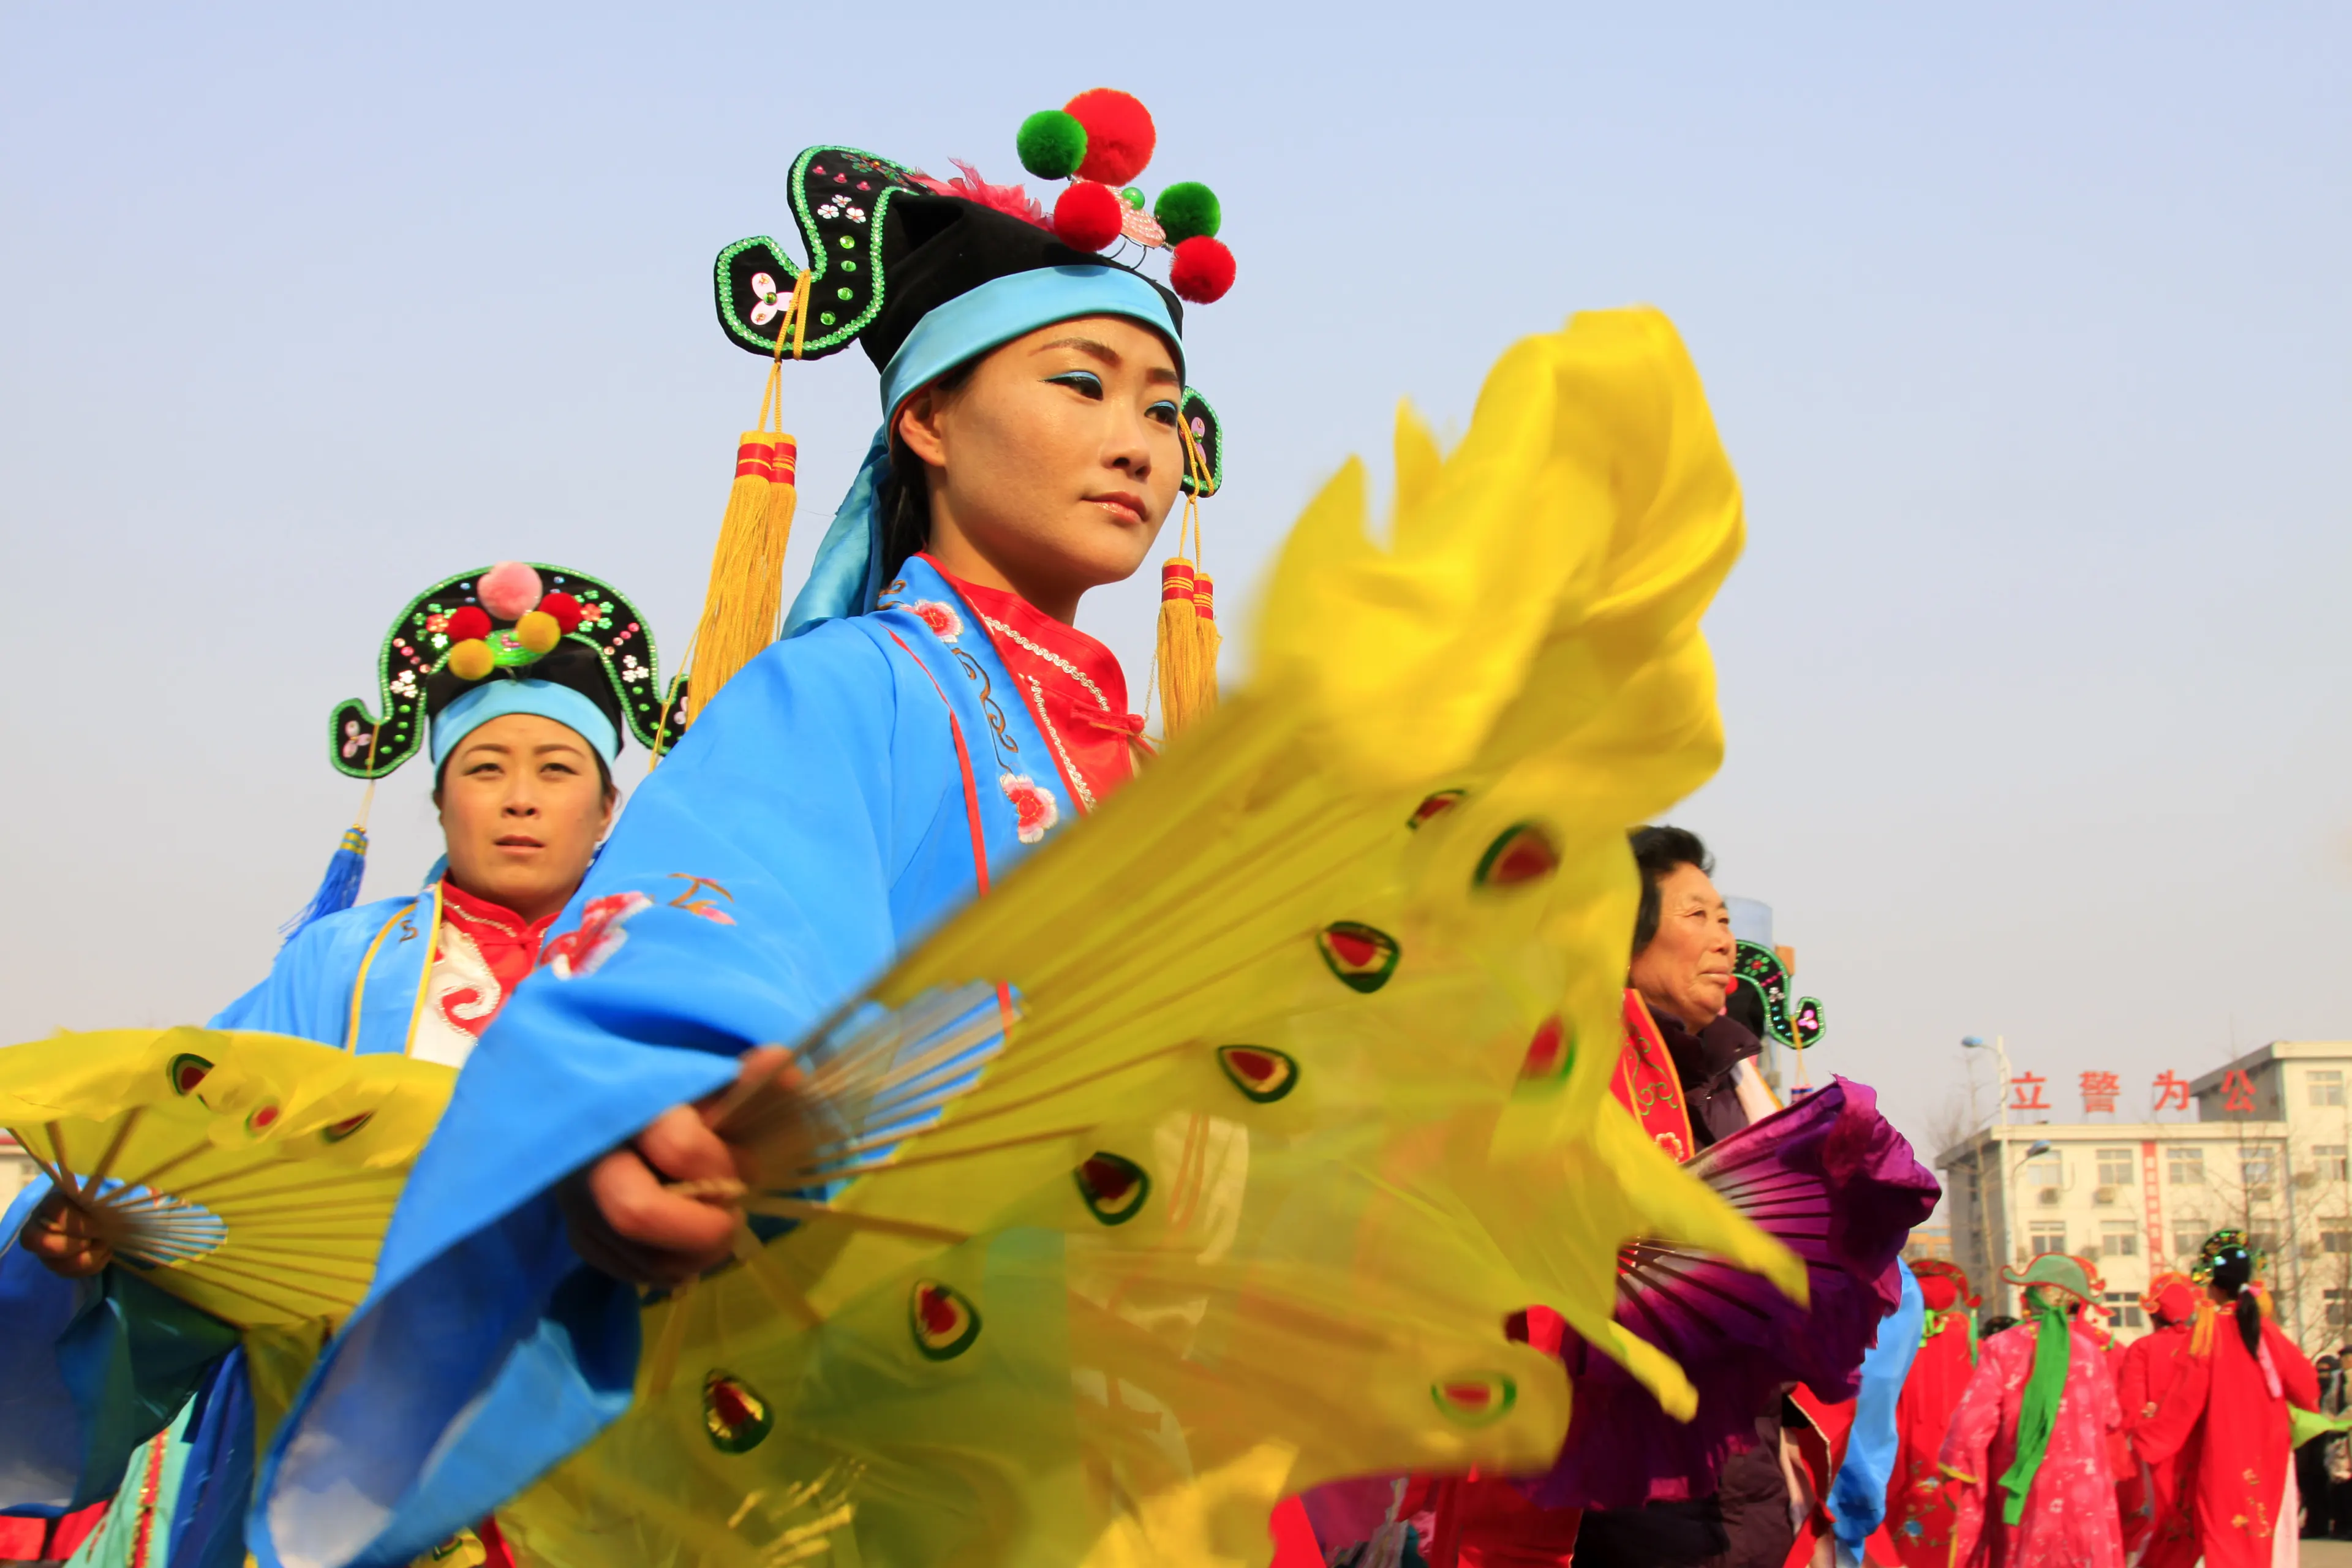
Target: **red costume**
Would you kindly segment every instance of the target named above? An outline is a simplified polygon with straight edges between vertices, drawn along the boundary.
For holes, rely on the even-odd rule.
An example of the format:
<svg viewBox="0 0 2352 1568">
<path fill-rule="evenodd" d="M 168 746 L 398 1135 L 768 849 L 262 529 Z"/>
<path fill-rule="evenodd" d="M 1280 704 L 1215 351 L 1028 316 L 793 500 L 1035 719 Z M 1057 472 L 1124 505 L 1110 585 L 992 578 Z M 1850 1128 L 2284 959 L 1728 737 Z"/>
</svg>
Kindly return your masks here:
<svg viewBox="0 0 2352 1568">
<path fill-rule="evenodd" d="M 2158 1415 L 2182 1369 L 2196 1300 L 2186 1276 L 2164 1273 L 2154 1279 L 2143 1303 L 2157 1328 L 2125 1350 L 2119 1374 L 2119 1402 L 2129 1436 L 2144 1511 L 2124 1509 L 2126 1550 L 2144 1551 L 2141 1568 L 2192 1568 L 2200 1553 L 2189 1501 L 2199 1442 L 2194 1432 L 2173 1452 L 2153 1462 L 2139 1445 L 2139 1431 Z"/>
<path fill-rule="evenodd" d="M 1956 1515 L 1951 1487 L 1940 1470 L 1938 1458 L 1953 1415 L 1975 1369 L 1977 1350 L 1969 1310 L 1979 1304 L 1963 1272 L 1948 1263 L 1926 1259 L 1913 1266 L 1927 1310 L 1920 1346 L 1903 1387 L 1896 1411 L 1899 1447 L 1889 1485 L 1885 1531 L 1905 1568 L 1947 1568 Z"/>
<path fill-rule="evenodd" d="M 2272 1563 L 2280 1531 L 2296 1531 L 2289 1404 L 2315 1409 L 2319 1397 L 2316 1375 L 2309 1361 L 2264 1313 L 2257 1353 L 2247 1351 L 2231 1307 L 2200 1309 L 2158 1412 L 2134 1430 L 2134 1447 L 2153 1466 L 2197 1444 L 2192 1465 L 2178 1480 L 2195 1520 L 2197 1542 L 2208 1568 L 2263 1568 Z"/>
</svg>

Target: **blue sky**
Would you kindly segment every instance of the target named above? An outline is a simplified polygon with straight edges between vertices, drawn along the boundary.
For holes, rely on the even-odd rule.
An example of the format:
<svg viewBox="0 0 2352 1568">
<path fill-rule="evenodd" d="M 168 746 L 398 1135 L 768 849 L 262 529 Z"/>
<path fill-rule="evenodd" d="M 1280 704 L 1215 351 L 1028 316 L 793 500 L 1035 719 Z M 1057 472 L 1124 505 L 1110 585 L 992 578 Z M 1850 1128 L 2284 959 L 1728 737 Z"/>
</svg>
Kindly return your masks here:
<svg viewBox="0 0 2352 1568">
<path fill-rule="evenodd" d="M 1292 516 L 1349 452 L 1381 453 L 1400 395 L 1458 431 L 1484 371 L 1510 342 L 1585 307 L 1655 302 L 1687 335 L 1747 489 L 1752 544 L 1711 618 L 1731 746 L 1722 775 L 1677 815 L 1718 847 L 1726 888 L 1769 900 L 1832 1025 L 1815 1067 L 1868 1079 L 1916 1135 L 1960 1084 L 1958 1035 L 2003 1032 L 2020 1066 L 2071 1084 L 2083 1068 L 2195 1072 L 2270 1037 L 2352 1037 L 2344 950 L 2352 902 L 2344 585 L 2352 571 L 2343 456 L 2352 401 L 2352 150 L 2342 111 L 2352 20 L 2339 6 L 1428 6 L 899 7 L 828 12 L 772 6 L 78 7 L 0 8 L 0 884 L 7 887 L 0 1034 L 198 1018 L 258 977 L 357 801 L 323 757 L 331 706 L 366 689 L 375 639 L 408 595 L 446 572 L 520 554 L 612 576 L 682 648 L 761 366 L 719 339 L 706 279 L 721 244 L 787 226 L 782 175 L 800 146 L 839 141 L 938 169 L 960 155 L 1006 179 L 1019 119 L 1098 83 L 1143 95 L 1161 129 L 1147 186 L 1199 177 L 1220 191 L 1241 281 L 1189 331 L 1193 373 L 1230 427 L 1229 491 L 1210 508 L 1208 552 L 1235 605 Z M 875 419 L 872 371 L 848 354 L 793 375 L 804 500 L 795 577 Z M 413 769 L 380 792 L 370 895 L 413 884 L 436 842 L 424 773 Z M 1152 592 L 1144 582 L 1090 599 L 1084 622 L 1143 668 Z"/>
</svg>

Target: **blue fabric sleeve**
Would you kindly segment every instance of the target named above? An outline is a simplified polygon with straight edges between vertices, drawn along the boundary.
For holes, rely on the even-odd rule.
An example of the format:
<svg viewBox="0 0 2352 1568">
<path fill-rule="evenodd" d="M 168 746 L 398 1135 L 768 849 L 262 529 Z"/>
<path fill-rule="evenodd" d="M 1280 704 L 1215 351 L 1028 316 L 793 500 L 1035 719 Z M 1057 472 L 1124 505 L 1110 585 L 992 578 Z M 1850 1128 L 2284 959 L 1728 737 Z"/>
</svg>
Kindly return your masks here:
<svg viewBox="0 0 2352 1568">
<path fill-rule="evenodd" d="M 1859 1560 L 1864 1543 L 1885 1521 L 1887 1491 L 1898 1449 L 1896 1410 L 1899 1395 L 1917 1352 L 1925 1311 L 1924 1298 L 1907 1265 L 1897 1261 L 1903 1290 L 1897 1310 L 1881 1323 L 1876 1342 L 1863 1361 L 1855 1413 L 1843 1460 L 1833 1481 L 1828 1504 L 1843 1553 Z"/>
<path fill-rule="evenodd" d="M 164 1561 L 177 1568 L 241 1568 L 246 1557 L 242 1522 L 251 1495 L 255 1461 L 254 1406 L 241 1347 L 225 1359 L 202 1392 L 184 1434 L 184 1451 Z"/>
<path fill-rule="evenodd" d="M 15 1244 L 18 1233 L 51 1187 L 46 1178 L 38 1178 L 17 1196 L 0 1222 L 0 1511 L 53 1515 L 66 1510 L 79 1490 L 84 1424 L 57 1364 L 56 1345 L 81 1305 L 77 1284 L 55 1275 Z"/>
<path fill-rule="evenodd" d="M 44 1178 L 20 1194 L 0 1226 L 12 1244 L 0 1262 L 0 1505 L 8 1511 L 54 1517 L 110 1496 L 119 1486 L 131 1453 L 169 1424 L 236 1342 L 234 1329 L 119 1267 L 80 1282 L 59 1278 L 12 1242 L 50 1186 Z"/>
<path fill-rule="evenodd" d="M 793 1041 L 896 955 L 901 914 L 927 921 L 969 897 L 972 878 L 958 771 L 939 700 L 901 736 L 896 718 L 908 679 L 859 622 L 837 622 L 770 649 L 733 679 L 635 795 L 534 973 L 481 1039 L 392 1220 L 371 1298 L 320 1360 L 264 1460 L 247 1540 L 262 1564 L 403 1563 L 481 1517 L 597 1433 L 626 1407 L 636 1363 L 638 1305 L 633 1289 L 578 1265 L 551 1194 L 565 1176 L 626 1140 L 666 1108 L 709 1094 L 732 1079 L 734 1056 L 753 1043 Z M 902 911 L 910 870 L 927 886 Z M 959 858 L 931 851 L 960 836 Z M 920 787 L 893 791 L 902 773 Z"/>
</svg>

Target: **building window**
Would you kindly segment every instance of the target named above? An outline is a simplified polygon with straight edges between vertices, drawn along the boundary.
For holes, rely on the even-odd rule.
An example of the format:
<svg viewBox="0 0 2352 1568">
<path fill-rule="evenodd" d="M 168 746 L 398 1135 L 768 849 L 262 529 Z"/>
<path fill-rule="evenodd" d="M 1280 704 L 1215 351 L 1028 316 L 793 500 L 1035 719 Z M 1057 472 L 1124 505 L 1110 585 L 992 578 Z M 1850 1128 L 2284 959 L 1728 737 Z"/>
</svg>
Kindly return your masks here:
<svg viewBox="0 0 2352 1568">
<path fill-rule="evenodd" d="M 2275 1181 L 2275 1157 L 2273 1150 L 2262 1146 L 2241 1146 L 2238 1151 L 2242 1183 L 2249 1188 L 2266 1186 Z"/>
<path fill-rule="evenodd" d="M 2278 1252 L 2278 1238 L 2274 1232 L 2250 1229 L 2247 1233 L 2247 1242 L 2266 1259 L 2274 1259 Z"/>
<path fill-rule="evenodd" d="M 2328 1144 L 2313 1144 L 2310 1148 L 2311 1160 L 2317 1177 L 2324 1181 L 2343 1182 L 2347 1179 L 2347 1147 L 2341 1143 Z"/>
<path fill-rule="evenodd" d="M 2168 1152 L 2168 1179 L 2173 1184 L 2202 1184 L 2205 1179 L 2204 1151 L 2198 1147 L 2173 1146 Z"/>
<path fill-rule="evenodd" d="M 2097 1184 L 2103 1186 L 2117 1186 L 2132 1184 L 2134 1181 L 2135 1152 L 2130 1148 L 2101 1148 L 2096 1151 Z"/>
<path fill-rule="evenodd" d="M 2315 1108 L 2342 1107 L 2346 1105 L 2344 1073 L 2339 1069 L 2311 1069 L 2306 1076 L 2308 1089 L 2308 1103 Z"/>
<path fill-rule="evenodd" d="M 2328 1325 L 2335 1327 L 2352 1325 L 2352 1293 L 2341 1289 L 2331 1289 L 2323 1290 L 2326 1320 Z"/>
<path fill-rule="evenodd" d="M 2063 1155 L 2054 1151 L 2029 1161 L 2024 1168 L 2029 1184 L 2048 1188 L 2056 1188 L 2064 1186 L 2064 1170 Z"/>
<path fill-rule="evenodd" d="M 2064 1222 L 2044 1222 L 2037 1221 L 2028 1224 L 2029 1237 L 2032 1256 L 2037 1257 L 2049 1254 L 2063 1254 L 2067 1251 Z"/>
<path fill-rule="evenodd" d="M 2321 1221 L 2320 1243 L 2323 1253 L 2334 1255 L 2352 1254 L 2352 1225 L 2342 1219 L 2328 1219 Z"/>
<path fill-rule="evenodd" d="M 2126 1291 L 2110 1291 L 2104 1294 L 2104 1301 L 2109 1309 L 2109 1321 L 2112 1326 L 2126 1328 L 2140 1328 L 2145 1326 L 2145 1320 L 2137 1297 Z"/>
<path fill-rule="evenodd" d="M 2137 1229 L 2132 1222 L 2102 1221 L 2100 1247 L 2102 1258 L 2122 1258 L 2137 1256 Z"/>
<path fill-rule="evenodd" d="M 2174 1251 L 2177 1257 L 2189 1258 L 2197 1255 L 2210 1232 L 2201 1220 L 2188 1219 L 2176 1222 L 2173 1228 Z"/>
</svg>

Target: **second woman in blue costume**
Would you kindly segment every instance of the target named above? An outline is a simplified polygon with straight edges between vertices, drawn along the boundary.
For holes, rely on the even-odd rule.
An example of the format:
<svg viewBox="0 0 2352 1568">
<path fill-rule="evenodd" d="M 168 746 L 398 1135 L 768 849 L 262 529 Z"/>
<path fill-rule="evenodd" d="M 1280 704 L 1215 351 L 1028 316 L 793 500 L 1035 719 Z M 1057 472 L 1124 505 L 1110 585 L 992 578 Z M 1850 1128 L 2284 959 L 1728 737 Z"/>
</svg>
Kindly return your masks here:
<svg viewBox="0 0 2352 1568">
<path fill-rule="evenodd" d="M 458 1068 L 535 961 L 550 926 L 585 873 L 619 800 L 610 772 L 626 734 L 653 745 L 663 717 L 651 633 L 628 600 L 602 582 L 562 568 L 509 562 L 440 581 L 415 596 L 394 621 L 379 651 L 380 718 L 357 700 L 341 705 L 331 721 L 331 760 L 341 773 L 373 782 L 426 751 L 446 848 L 418 891 L 350 908 L 365 837 L 352 828 L 326 890 L 282 948 L 268 977 L 210 1020 L 210 1026 L 288 1034 L 363 1054 L 405 1054 Z M 0 1506 L 47 1514 L 120 1492 L 108 1524 L 83 1554 L 109 1562 L 142 1538 L 175 1563 L 231 1567 L 244 1560 L 242 1524 L 250 1491 L 257 1405 L 280 1406 L 292 1390 L 257 1391 L 232 1330 L 112 1261 L 41 1182 L 23 1194 L 0 1229 L 21 1243 L 0 1260 L 0 1384 L 42 1401 L 49 1417 L 10 1420 L 0 1432 L 0 1471 L 16 1479 Z"/>
</svg>

